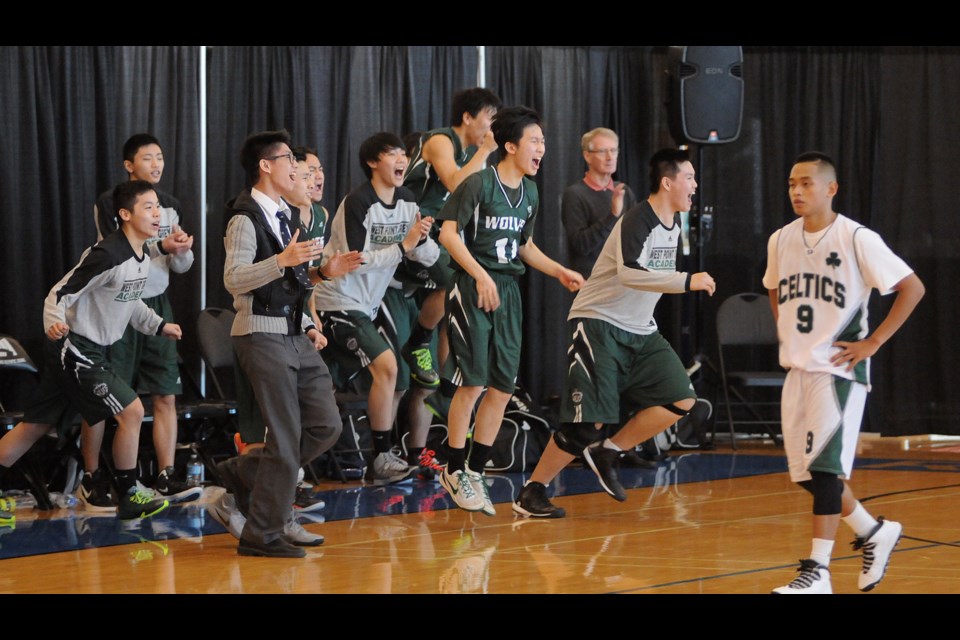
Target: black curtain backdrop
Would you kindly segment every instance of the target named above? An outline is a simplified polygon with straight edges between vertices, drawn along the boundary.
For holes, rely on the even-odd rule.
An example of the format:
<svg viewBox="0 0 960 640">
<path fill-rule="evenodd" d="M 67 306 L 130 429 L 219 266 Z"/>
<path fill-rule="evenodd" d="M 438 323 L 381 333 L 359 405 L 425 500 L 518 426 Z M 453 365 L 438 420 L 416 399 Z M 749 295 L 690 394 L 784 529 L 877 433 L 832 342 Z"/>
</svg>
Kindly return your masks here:
<svg viewBox="0 0 960 640">
<path fill-rule="evenodd" d="M 702 254 L 706 267 L 719 281 L 715 298 L 665 297 L 658 317 L 664 334 L 688 357 L 697 349 L 716 362 L 713 317 L 723 298 L 742 291 L 761 292 L 767 236 L 793 218 L 785 187 L 794 156 L 816 148 L 833 155 L 840 166 L 837 210 L 877 230 L 917 271 L 928 291 L 915 316 L 875 358 L 866 427 L 888 435 L 927 433 L 960 434 L 960 405 L 947 386 L 959 362 L 951 321 L 957 314 L 956 297 L 949 293 L 958 271 L 959 236 L 951 219 L 955 209 L 951 175 L 960 164 L 960 151 L 952 114 L 960 100 L 960 47 L 744 47 L 744 115 L 740 138 L 732 143 L 691 148 L 700 184 L 700 204 L 714 207 L 715 226 Z M 184 200 L 190 231 L 197 232 L 199 145 L 197 47 L 0 47 L 2 174 L 0 201 L 5 218 L 2 265 L 4 304 L 0 313 L 0 331 L 22 338 L 38 354 L 42 296 L 95 237 L 91 216 L 92 198 L 124 176 L 119 158 L 121 142 L 134 130 L 152 130 L 163 142 L 168 165 L 161 186 Z M 333 211 L 343 196 L 363 179 L 355 154 L 362 139 L 381 129 L 403 134 L 446 124 L 452 91 L 476 84 L 476 47 L 335 47 L 217 47 L 208 50 L 208 193 L 208 305 L 230 305 L 222 284 L 222 204 L 245 186 L 237 155 L 244 136 L 257 130 L 287 127 L 297 142 L 317 147 L 327 173 L 325 204 Z M 646 161 L 657 148 L 675 145 L 666 122 L 666 47 L 494 47 L 486 47 L 486 84 L 510 104 L 526 104 L 542 112 L 548 150 L 539 176 L 543 207 L 534 240 L 549 256 L 567 262 L 558 202 L 563 188 L 583 177 L 579 137 L 592 127 L 607 126 L 620 133 L 619 179 L 627 182 L 641 199 L 647 195 Z M 564 319 L 571 299 L 556 282 L 535 272 L 524 277 L 525 335 L 520 381 L 541 401 L 561 390 L 566 341 Z M 195 301 L 199 266 L 173 284 L 177 303 Z M 874 326 L 890 306 L 890 298 L 875 295 L 870 308 Z M 189 325 L 199 306 L 179 314 L 189 332 L 180 351 L 190 357 Z M 683 317 L 699 318 L 693 334 L 680 332 Z"/>
<path fill-rule="evenodd" d="M 0 307 L 0 332 L 16 336 L 39 362 L 43 338 L 42 305 L 47 292 L 78 260 L 83 250 L 97 240 L 92 208 L 97 195 L 128 177 L 122 165 L 122 144 L 133 132 L 152 132 L 162 143 L 166 165 L 160 187 L 176 195 L 183 205 L 184 229 L 195 235 L 195 252 L 199 257 L 200 187 L 199 49 L 195 47 L 101 47 L 0 47 L 0 146 L 0 209 L 3 213 L 3 232 L 0 238 L 0 280 L 4 301 Z M 172 276 L 170 292 L 177 320 L 184 324 L 184 338 L 178 349 L 186 361 L 197 363 L 193 324 L 199 304 L 199 259 L 187 274 Z M 23 400 L 20 388 L 3 387 L 4 401 L 19 407 Z"/>
</svg>

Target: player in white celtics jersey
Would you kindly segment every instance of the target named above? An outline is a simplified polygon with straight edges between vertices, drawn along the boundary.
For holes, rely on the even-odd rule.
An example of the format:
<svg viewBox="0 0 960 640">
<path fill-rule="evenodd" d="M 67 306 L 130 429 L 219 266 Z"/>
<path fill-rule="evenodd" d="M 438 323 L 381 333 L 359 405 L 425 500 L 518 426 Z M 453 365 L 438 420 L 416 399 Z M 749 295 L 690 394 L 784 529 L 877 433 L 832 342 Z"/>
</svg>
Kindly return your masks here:
<svg viewBox="0 0 960 640">
<path fill-rule="evenodd" d="M 496 515 L 482 474 L 501 424 L 507 401 L 514 392 L 522 337 L 522 306 L 516 278 L 525 271 L 524 263 L 559 280 L 571 292 L 583 285 L 584 277 L 549 258 L 532 242 L 533 225 L 538 211 L 539 200 L 536 183 L 527 177 L 537 174 L 544 152 L 544 138 L 538 113 L 526 107 L 515 107 L 497 111 L 492 128 L 502 158 L 497 165 L 469 176 L 449 198 L 437 217 L 442 221 L 440 241 L 450 254 L 455 275 L 447 296 L 447 328 L 451 352 L 446 366 L 456 370 L 450 379 L 458 385 L 449 410 L 448 464 L 439 477 L 442 485 L 461 509 Z M 487 390 L 478 408 L 468 460 L 465 448 L 473 410 L 485 386 Z"/>
<path fill-rule="evenodd" d="M 829 156 L 815 151 L 799 155 L 789 176 L 789 197 L 798 219 L 773 233 L 768 244 L 768 266 L 762 282 L 768 290 L 780 341 L 780 365 L 789 370 L 782 393 L 782 431 L 791 479 L 813 495 L 813 539 L 810 557 L 801 561 L 797 578 L 772 592 L 782 594 L 832 593 L 829 564 L 839 523 L 842 519 L 855 533 L 854 549 L 863 549 L 863 562 L 857 585 L 862 592 L 872 590 L 884 576 L 891 553 L 903 533 L 900 523 L 871 516 L 853 494 L 849 484 L 869 380 L 869 358 L 902 326 L 924 294 L 924 285 L 908 265 L 888 248 L 878 234 L 833 210 L 833 199 L 838 190 L 835 166 Z M 871 334 L 867 322 L 867 306 L 872 288 L 883 294 L 898 293 L 888 314 Z"/>
<path fill-rule="evenodd" d="M 617 473 L 622 453 L 661 432 L 692 409 L 697 397 L 679 357 L 659 332 L 653 314 L 662 295 L 701 290 L 713 295 L 716 284 L 708 272 L 683 273 L 676 270 L 680 244 L 680 211 L 689 210 L 696 188 L 695 171 L 685 150 L 662 149 L 650 159 L 650 197 L 621 215 L 603 246 L 591 274 L 573 302 L 568 318 L 570 341 L 567 370 L 560 410 L 561 424 L 513 505 L 513 511 L 524 517 L 559 518 L 566 512 L 549 501 L 545 487 L 577 456 L 582 455 L 608 494 L 620 501 L 628 499 Z M 616 434 L 604 440 L 601 430 L 604 424 L 624 424 Z"/>
</svg>

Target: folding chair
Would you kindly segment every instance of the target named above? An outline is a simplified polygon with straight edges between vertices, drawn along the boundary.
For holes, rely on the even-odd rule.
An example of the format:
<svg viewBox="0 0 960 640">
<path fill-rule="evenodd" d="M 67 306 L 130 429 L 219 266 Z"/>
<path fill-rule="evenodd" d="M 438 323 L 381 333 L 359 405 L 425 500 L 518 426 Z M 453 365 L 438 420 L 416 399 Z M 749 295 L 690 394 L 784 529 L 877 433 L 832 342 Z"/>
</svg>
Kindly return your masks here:
<svg viewBox="0 0 960 640">
<path fill-rule="evenodd" d="M 236 432 L 237 404 L 232 383 L 232 377 L 221 376 L 225 369 L 232 371 L 234 364 L 234 358 L 230 332 L 235 316 L 233 310 L 211 307 L 200 311 L 197 321 L 197 334 L 202 364 L 212 384 L 212 392 L 201 393 L 198 384 L 196 391 L 201 400 L 185 406 L 180 413 L 182 418 L 195 426 L 195 442 L 189 446 L 195 450 L 207 469 L 206 477 L 218 482 L 215 467 L 217 461 L 215 453 L 205 445 L 215 434 L 228 431 L 231 424 Z"/>
<path fill-rule="evenodd" d="M 780 424 L 779 400 L 786 373 L 779 367 L 776 354 L 778 345 L 776 326 L 767 296 L 753 293 L 740 293 L 727 298 L 719 307 L 716 319 L 721 380 L 722 398 L 718 404 L 712 436 L 715 442 L 717 425 L 724 415 L 729 428 L 732 448 L 736 449 L 736 425 L 761 427 L 776 444 L 779 436 L 774 429 Z"/>
</svg>

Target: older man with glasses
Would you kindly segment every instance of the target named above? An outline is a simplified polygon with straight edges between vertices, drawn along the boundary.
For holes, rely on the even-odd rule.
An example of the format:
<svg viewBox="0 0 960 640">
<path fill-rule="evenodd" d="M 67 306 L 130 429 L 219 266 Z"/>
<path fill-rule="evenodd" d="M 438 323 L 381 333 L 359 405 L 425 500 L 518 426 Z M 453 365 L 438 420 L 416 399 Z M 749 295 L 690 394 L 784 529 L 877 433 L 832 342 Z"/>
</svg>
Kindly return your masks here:
<svg viewBox="0 0 960 640">
<path fill-rule="evenodd" d="M 622 182 L 615 182 L 612 176 L 616 172 L 619 153 L 619 139 L 615 132 L 606 128 L 596 128 L 582 135 L 581 146 L 587 170 L 582 180 L 566 188 L 562 196 L 561 215 L 567 237 L 571 268 L 588 277 L 605 242 L 622 212 L 636 205 L 636 198 L 631 189 Z"/>
</svg>

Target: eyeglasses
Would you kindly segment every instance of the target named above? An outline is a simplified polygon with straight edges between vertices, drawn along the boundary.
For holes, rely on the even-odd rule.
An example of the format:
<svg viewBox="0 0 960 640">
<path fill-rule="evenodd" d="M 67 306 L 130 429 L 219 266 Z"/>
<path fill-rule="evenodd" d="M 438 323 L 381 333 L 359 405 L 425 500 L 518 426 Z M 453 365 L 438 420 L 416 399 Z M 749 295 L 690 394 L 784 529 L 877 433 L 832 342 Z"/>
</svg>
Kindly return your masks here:
<svg viewBox="0 0 960 640">
<path fill-rule="evenodd" d="M 291 164 L 295 164 L 295 159 L 293 153 L 288 151 L 286 154 L 281 154 L 273 156 L 263 158 L 263 159 L 273 161 L 282 158 L 286 158 Z"/>
<path fill-rule="evenodd" d="M 609 149 L 604 149 L 588 150 L 588 152 L 600 155 L 615 156 L 619 154 L 619 148 L 607 148 Z"/>
</svg>

